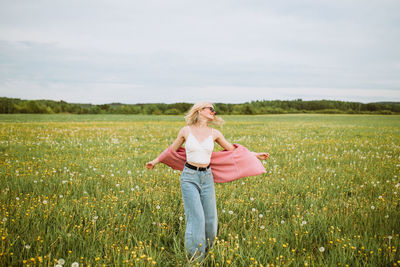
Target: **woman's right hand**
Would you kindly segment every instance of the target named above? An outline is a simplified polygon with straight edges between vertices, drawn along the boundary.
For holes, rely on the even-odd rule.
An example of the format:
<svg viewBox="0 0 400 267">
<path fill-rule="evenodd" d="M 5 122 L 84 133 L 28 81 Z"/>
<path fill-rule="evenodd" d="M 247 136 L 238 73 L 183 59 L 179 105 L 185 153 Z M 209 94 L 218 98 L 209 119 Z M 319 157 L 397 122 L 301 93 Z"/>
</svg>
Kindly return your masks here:
<svg viewBox="0 0 400 267">
<path fill-rule="evenodd" d="M 152 170 L 154 167 L 158 162 L 155 161 L 157 160 L 153 160 L 151 161 L 146 163 L 146 168 L 149 168 L 147 169 Z"/>
</svg>

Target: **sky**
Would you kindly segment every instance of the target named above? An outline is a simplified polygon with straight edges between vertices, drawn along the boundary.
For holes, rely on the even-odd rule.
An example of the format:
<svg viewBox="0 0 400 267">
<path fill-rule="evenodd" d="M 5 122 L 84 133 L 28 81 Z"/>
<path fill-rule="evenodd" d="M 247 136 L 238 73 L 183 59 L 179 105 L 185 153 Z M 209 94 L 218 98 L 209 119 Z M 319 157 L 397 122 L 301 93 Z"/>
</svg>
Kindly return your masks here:
<svg viewBox="0 0 400 267">
<path fill-rule="evenodd" d="M 206 101 L 228 103 L 239 103 L 258 100 L 317 100 L 324 99 L 363 102 L 400 101 L 400 0 L 286 0 L 278 1 L 256 0 L 204 0 L 200 1 L 182 0 L 155 1 L 119 0 L 108 1 L 100 0 L 0 0 L 0 97 L 61 100 L 72 103 L 166 103 Z"/>
</svg>

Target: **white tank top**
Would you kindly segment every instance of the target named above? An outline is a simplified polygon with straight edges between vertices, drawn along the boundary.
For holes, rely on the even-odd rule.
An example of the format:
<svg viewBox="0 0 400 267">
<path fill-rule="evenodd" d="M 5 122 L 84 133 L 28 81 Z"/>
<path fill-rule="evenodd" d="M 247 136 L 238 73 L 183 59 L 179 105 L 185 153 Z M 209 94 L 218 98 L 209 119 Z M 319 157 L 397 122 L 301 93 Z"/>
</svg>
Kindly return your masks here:
<svg viewBox="0 0 400 267">
<path fill-rule="evenodd" d="M 208 164 L 210 163 L 211 155 L 214 147 L 213 132 L 213 128 L 210 136 L 209 136 L 200 143 L 192 133 L 189 126 L 189 134 L 187 138 L 185 146 L 186 152 L 187 161 L 190 162 L 200 164 Z"/>
</svg>

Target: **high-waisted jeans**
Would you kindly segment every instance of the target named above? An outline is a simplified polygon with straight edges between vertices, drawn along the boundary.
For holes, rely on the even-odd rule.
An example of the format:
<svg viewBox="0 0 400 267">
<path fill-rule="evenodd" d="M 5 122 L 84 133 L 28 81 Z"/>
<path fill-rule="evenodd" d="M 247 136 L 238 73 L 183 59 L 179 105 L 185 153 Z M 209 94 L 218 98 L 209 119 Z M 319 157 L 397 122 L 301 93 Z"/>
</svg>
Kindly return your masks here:
<svg viewBox="0 0 400 267">
<path fill-rule="evenodd" d="M 186 220 L 185 243 L 186 251 L 192 256 L 197 255 L 203 255 L 212 244 L 217 233 L 217 214 L 214 184 L 211 168 L 205 171 L 201 171 L 193 170 L 185 166 L 181 175 L 181 188 L 184 206 Z"/>
</svg>

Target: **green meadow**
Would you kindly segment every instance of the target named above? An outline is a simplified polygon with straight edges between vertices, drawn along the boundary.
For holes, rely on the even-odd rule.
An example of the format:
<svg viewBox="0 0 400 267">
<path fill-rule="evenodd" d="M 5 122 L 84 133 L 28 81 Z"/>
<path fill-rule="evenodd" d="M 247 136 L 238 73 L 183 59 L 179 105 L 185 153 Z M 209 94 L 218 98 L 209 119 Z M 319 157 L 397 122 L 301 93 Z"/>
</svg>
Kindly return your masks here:
<svg viewBox="0 0 400 267">
<path fill-rule="evenodd" d="M 180 173 L 160 164 L 151 172 L 143 167 L 172 143 L 181 127 L 185 125 L 183 116 L 105 115 L 4 115 L 0 116 L 0 266 L 116 266 L 184 266 L 188 264 L 212 266 L 400 266 L 400 115 L 300 115 L 224 116 L 226 123 L 220 130 L 228 141 L 241 144 L 253 151 L 267 151 L 271 157 L 263 163 L 267 173 L 254 177 L 249 177 L 225 184 L 216 184 L 216 190 L 219 225 L 217 241 L 202 262 L 189 263 L 184 248 L 185 219 L 179 181 Z"/>
</svg>

